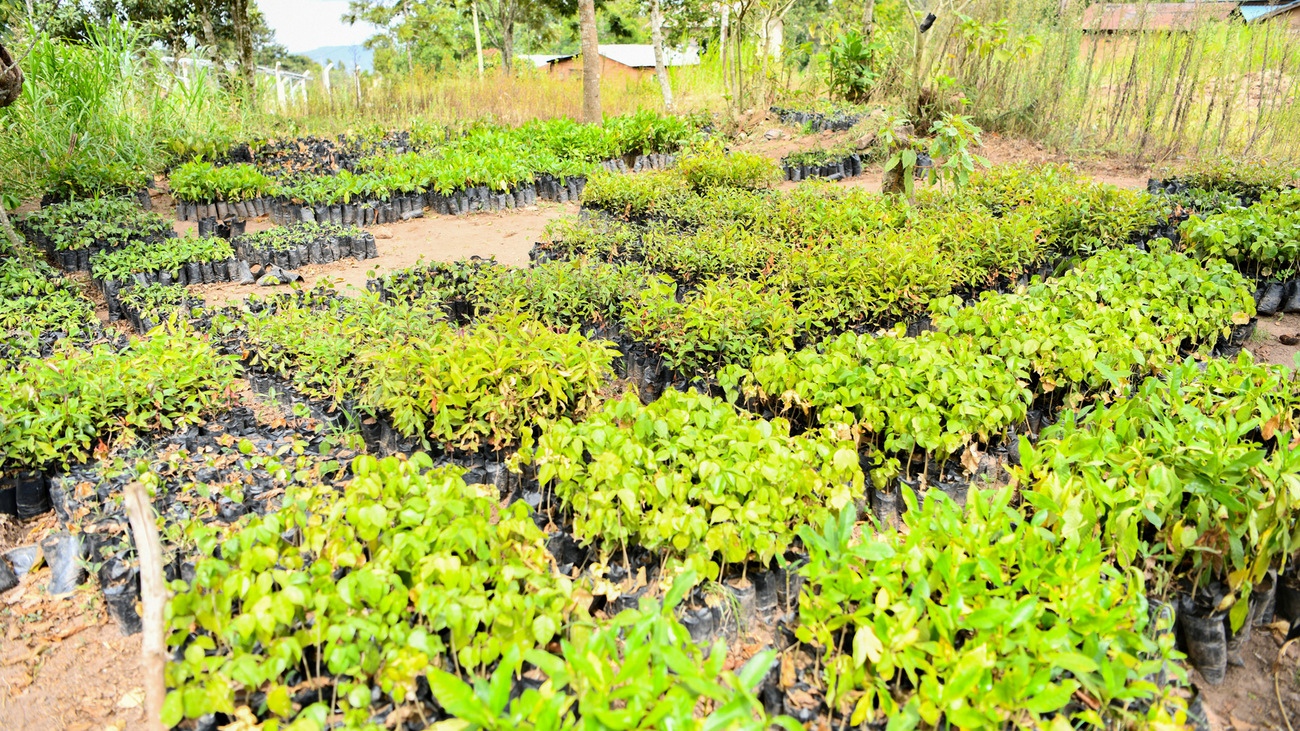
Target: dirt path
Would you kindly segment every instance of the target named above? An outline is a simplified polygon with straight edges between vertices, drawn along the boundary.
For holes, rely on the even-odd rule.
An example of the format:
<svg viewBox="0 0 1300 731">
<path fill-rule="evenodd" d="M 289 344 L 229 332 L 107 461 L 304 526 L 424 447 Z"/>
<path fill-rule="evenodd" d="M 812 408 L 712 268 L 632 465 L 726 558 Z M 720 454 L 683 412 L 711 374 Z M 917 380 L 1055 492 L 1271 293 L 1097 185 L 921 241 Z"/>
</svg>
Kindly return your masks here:
<svg viewBox="0 0 1300 731">
<path fill-rule="evenodd" d="M 92 578 L 67 597 L 52 597 L 45 591 L 52 572 L 43 563 L 21 578 L 19 586 L 0 595 L 0 698 L 0 729 L 7 731 L 36 731 L 44 728 L 81 731 L 136 728 L 143 719 L 142 705 L 143 691 L 139 662 L 140 637 L 124 638 L 106 612 L 101 592 Z M 59 527 L 53 512 L 28 523 L 16 523 L 6 516 L 0 516 L 0 552 L 35 544 Z"/>
<path fill-rule="evenodd" d="M 370 271 L 378 275 L 414 266 L 422 260 L 451 261 L 472 256 L 493 257 L 505 265 L 527 266 L 529 252 L 542 235 L 549 221 L 578 211 L 577 204 L 544 203 L 521 210 L 499 213 L 480 213 L 461 216 L 444 216 L 427 212 L 425 217 L 411 221 L 366 228 L 375 234 L 379 257 L 362 261 L 351 259 L 321 265 L 311 265 L 300 268 L 305 287 L 311 287 L 323 279 L 329 279 L 343 293 L 349 288 L 364 289 Z M 211 307 L 245 299 L 250 294 L 285 289 L 228 283 L 190 287 L 191 291 L 200 292 Z"/>
<path fill-rule="evenodd" d="M 1300 314 L 1280 314 L 1270 317 L 1260 317 L 1257 322 L 1256 331 L 1245 345 L 1246 349 L 1251 351 L 1258 362 L 1281 365 L 1291 368 L 1296 368 L 1295 358 L 1300 352 Z M 1289 344 L 1282 341 L 1283 336 L 1293 341 Z"/>
</svg>

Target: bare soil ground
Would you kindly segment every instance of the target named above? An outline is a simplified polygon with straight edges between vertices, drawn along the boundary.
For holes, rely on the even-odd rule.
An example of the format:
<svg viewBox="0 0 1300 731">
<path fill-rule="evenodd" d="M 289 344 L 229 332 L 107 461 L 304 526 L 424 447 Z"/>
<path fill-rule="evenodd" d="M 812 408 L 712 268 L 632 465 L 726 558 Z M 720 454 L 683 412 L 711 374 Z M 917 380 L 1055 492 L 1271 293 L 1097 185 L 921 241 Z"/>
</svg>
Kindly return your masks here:
<svg viewBox="0 0 1300 731">
<path fill-rule="evenodd" d="M 140 635 L 124 637 L 109 614 L 94 576 L 89 577 L 72 596 L 51 597 L 46 590 L 51 570 L 42 563 L 23 578 L 19 586 L 0 596 L 0 702 L 0 731 L 124 731 L 141 727 L 144 722 Z M 18 546 L 35 545 L 58 528 L 53 512 L 31 522 L 19 523 L 0 515 L 0 554 Z M 251 408 L 260 422 L 275 425 L 293 417 L 276 401 L 256 396 L 245 381 L 239 381 L 238 404 Z"/>
<path fill-rule="evenodd" d="M 308 288 L 327 278 L 343 293 L 348 288 L 364 289 L 370 271 L 378 275 L 411 267 L 422 261 L 451 261 L 472 256 L 493 257 L 500 263 L 516 266 L 527 265 L 529 251 L 541 237 L 548 223 L 564 214 L 577 211 L 577 203 L 560 204 L 546 203 L 521 210 L 498 213 L 478 213 L 461 216 L 444 216 L 426 212 L 426 216 L 411 221 L 367 228 L 375 234 L 379 257 L 366 260 L 347 259 L 322 265 L 310 265 L 299 269 Z M 202 294 L 209 305 L 219 306 L 268 289 L 250 285 L 226 283 L 191 287 L 191 290 Z"/>
<path fill-rule="evenodd" d="M 143 693 L 140 670 L 140 637 L 123 637 L 107 614 L 101 594 L 93 581 L 83 584 L 72 596 L 52 597 L 46 592 L 50 569 L 42 564 L 22 578 L 20 585 L 0 596 L 0 728 L 9 731 L 35 731 L 39 729 L 113 729 L 120 731 L 137 726 L 143 719 Z M 16 524 L 6 517 L 0 517 L 0 552 L 23 545 L 39 545 L 40 540 L 57 528 L 54 514 L 23 524 Z"/>
<path fill-rule="evenodd" d="M 1260 317 L 1257 322 L 1256 332 L 1245 345 L 1246 349 L 1250 350 L 1259 362 L 1282 365 L 1292 368 L 1296 367 L 1295 356 L 1300 353 L 1300 314 L 1280 314 L 1270 317 Z"/>
<path fill-rule="evenodd" d="M 1201 692 L 1213 731 L 1253 731 L 1289 729 L 1300 722 L 1300 685 L 1297 681 L 1297 659 L 1300 653 L 1293 642 L 1284 657 L 1278 657 L 1284 632 L 1258 627 L 1253 630 L 1251 640 L 1242 653 L 1243 666 L 1229 666 L 1224 682 L 1217 687 L 1207 685 L 1198 673 L 1191 671 L 1191 678 Z"/>
</svg>

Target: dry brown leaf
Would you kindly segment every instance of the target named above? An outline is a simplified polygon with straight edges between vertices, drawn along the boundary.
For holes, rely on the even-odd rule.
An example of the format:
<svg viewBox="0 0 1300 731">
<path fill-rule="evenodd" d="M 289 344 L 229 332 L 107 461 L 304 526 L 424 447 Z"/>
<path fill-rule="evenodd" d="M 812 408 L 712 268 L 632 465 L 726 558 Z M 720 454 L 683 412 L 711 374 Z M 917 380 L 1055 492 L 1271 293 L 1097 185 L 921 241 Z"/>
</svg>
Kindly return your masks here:
<svg viewBox="0 0 1300 731">
<path fill-rule="evenodd" d="M 584 589 L 580 588 L 575 588 L 572 595 L 575 606 L 580 606 L 585 611 L 589 611 L 594 599 L 593 595 Z"/>
<path fill-rule="evenodd" d="M 803 709 L 816 707 L 821 704 L 812 694 L 806 691 L 797 689 L 788 689 L 786 696 L 792 706 Z"/>
<path fill-rule="evenodd" d="M 86 623 L 68 629 L 62 630 L 56 633 L 56 636 L 61 640 L 65 639 L 84 630 L 91 628 L 94 624 Z"/>
<path fill-rule="evenodd" d="M 780 670 L 780 686 L 783 688 L 791 687 L 796 681 L 796 671 L 793 657 L 788 653 L 783 653 L 781 657 Z"/>
<path fill-rule="evenodd" d="M 141 686 L 132 689 L 122 696 L 117 703 L 118 708 L 128 709 L 142 707 L 144 700 L 144 690 Z"/>
</svg>

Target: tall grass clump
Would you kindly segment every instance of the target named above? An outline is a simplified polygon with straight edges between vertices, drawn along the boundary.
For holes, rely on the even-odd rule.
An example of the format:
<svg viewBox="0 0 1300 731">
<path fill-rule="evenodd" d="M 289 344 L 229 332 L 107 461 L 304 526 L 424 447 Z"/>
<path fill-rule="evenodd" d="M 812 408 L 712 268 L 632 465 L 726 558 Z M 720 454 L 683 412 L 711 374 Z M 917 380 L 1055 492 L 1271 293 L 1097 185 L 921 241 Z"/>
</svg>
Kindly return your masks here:
<svg viewBox="0 0 1300 731">
<path fill-rule="evenodd" d="M 1300 90 L 1294 82 L 1300 63 L 1300 37 L 1291 31 L 1285 19 L 1247 25 L 1238 20 L 1218 20 L 1207 13 L 1198 15 L 1178 31 L 1158 30 L 1151 21 L 1139 29 L 1110 33 L 1087 29 L 1079 11 L 1057 18 L 1050 13 L 1027 11 L 1042 4 L 1026 2 L 1026 12 L 1005 13 L 1016 25 L 1003 27 L 1006 38 L 1032 36 L 1039 41 L 1025 57 L 997 52 L 987 34 L 955 39 L 950 70 L 965 92 L 978 123 L 986 128 L 1038 138 L 1066 149 L 1123 153 L 1137 158 L 1156 159 L 1178 154 L 1197 155 L 1222 153 L 1255 154 L 1288 159 L 1300 155 L 1300 140 L 1293 132 L 1300 127 Z M 1143 17 L 1154 18 L 1154 8 Z"/>
<path fill-rule="evenodd" d="M 0 193 L 9 203 L 46 192 L 59 199 L 141 188 L 165 165 L 171 140 L 227 138 L 239 118 L 231 110 L 237 106 L 215 85 L 199 79 L 185 87 L 158 60 L 133 25 L 115 23 L 90 29 L 85 43 L 68 42 L 29 32 L 31 50 L 22 63 L 27 79 L 19 101 L 0 111 Z"/>
<path fill-rule="evenodd" d="M 419 67 L 399 75 L 365 76 L 359 78 L 336 71 L 331 76 L 330 92 L 326 94 L 322 84 L 314 84 L 310 91 L 300 122 L 302 129 L 337 132 L 371 125 L 406 128 L 416 118 L 451 129 L 480 121 L 515 126 L 534 120 L 561 117 L 582 119 L 582 84 L 580 75 L 571 76 L 528 67 L 521 61 L 511 74 L 499 69 L 487 69 L 481 81 L 474 72 L 450 73 Z M 602 78 L 602 108 L 606 117 L 621 116 L 645 109 L 663 111 L 661 93 L 652 74 L 639 77 L 608 75 Z M 704 111 L 717 108 L 721 100 L 721 89 L 698 67 L 670 67 L 678 111 Z"/>
</svg>

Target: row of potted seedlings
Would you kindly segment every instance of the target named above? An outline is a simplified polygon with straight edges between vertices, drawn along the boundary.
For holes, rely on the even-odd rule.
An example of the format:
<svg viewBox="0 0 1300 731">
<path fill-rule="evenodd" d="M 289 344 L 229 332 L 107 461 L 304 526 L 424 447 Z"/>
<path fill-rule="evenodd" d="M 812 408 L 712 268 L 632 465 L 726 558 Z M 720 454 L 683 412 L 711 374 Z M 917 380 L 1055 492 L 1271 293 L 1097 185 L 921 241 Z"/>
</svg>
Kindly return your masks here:
<svg viewBox="0 0 1300 731">
<path fill-rule="evenodd" d="M 683 623 L 693 638 L 704 639 L 716 635 L 718 626 L 729 627 L 736 616 L 749 617 L 755 614 L 750 609 L 757 609 L 760 604 L 765 608 L 770 608 L 769 596 L 772 582 L 768 572 L 759 571 L 750 575 L 752 580 L 744 575 L 754 567 L 744 564 L 744 570 L 739 577 L 735 577 L 732 573 L 728 573 L 723 582 L 732 596 L 723 604 L 709 601 L 709 597 L 702 592 L 692 592 L 684 605 L 690 619 L 683 619 Z M 765 710 L 771 713 L 785 712 L 802 722 L 810 722 L 821 715 L 830 714 L 833 719 L 838 707 L 846 720 L 849 715 L 835 699 L 828 697 L 821 699 L 823 684 L 820 677 L 821 666 L 815 665 L 807 668 L 799 667 L 795 672 L 797 681 L 793 686 L 786 682 L 783 677 L 779 683 L 773 678 L 784 673 L 771 672 L 765 679 L 761 671 L 752 677 L 746 672 L 745 690 L 759 689 L 758 694 L 764 701 Z M 848 622 L 848 630 L 843 633 L 843 638 L 837 642 L 827 642 L 818 637 L 802 634 L 792 637 L 788 627 L 778 633 L 778 644 L 785 648 L 792 648 L 796 639 L 803 644 L 815 640 L 827 649 L 830 658 L 834 658 L 833 649 L 836 645 L 844 646 L 842 661 L 847 665 L 850 634 L 856 622 L 857 633 L 851 635 L 851 643 L 854 667 L 861 669 L 869 659 L 872 668 L 881 668 L 880 676 L 888 682 L 890 673 L 889 667 L 898 668 L 897 664 L 890 666 L 880 664 L 880 657 L 884 651 L 894 652 L 895 648 L 889 640 L 899 635 L 892 634 L 892 624 L 890 634 L 880 634 L 882 626 L 879 622 L 861 621 L 857 615 L 850 617 L 848 611 L 842 606 L 829 607 L 835 615 Z M 377 698 L 379 703 L 389 703 L 389 698 L 383 690 L 375 694 L 370 683 L 350 683 L 347 678 L 326 678 L 332 692 L 319 692 L 315 689 L 307 696 L 292 696 L 291 700 L 299 705 L 282 703 L 279 695 L 267 694 L 266 710 L 282 716 L 289 721 L 298 711 L 299 707 L 305 708 L 308 704 L 329 702 L 332 706 L 334 697 L 357 697 L 356 710 L 363 711 L 369 716 L 370 704 L 365 701 Z M 627 429 L 617 430 L 634 433 L 638 439 L 651 442 L 664 436 L 658 434 L 656 418 L 662 419 L 675 418 L 680 410 L 668 409 L 662 413 L 649 413 L 652 418 L 646 419 L 647 414 L 632 400 L 624 400 L 623 402 L 609 405 L 607 417 L 611 423 L 621 420 L 629 420 L 639 425 L 643 423 L 648 428 L 635 430 Z M 624 565 L 614 565 L 601 572 L 590 566 L 584 575 L 592 577 L 604 577 L 613 581 L 633 575 L 639 570 L 644 569 L 651 580 L 656 579 L 656 557 L 624 543 L 624 551 L 620 562 Z M 429 703 L 430 695 L 416 696 L 426 704 L 438 719 L 444 716 L 470 717 L 470 713 L 465 710 L 468 706 L 457 705 L 457 698 L 464 702 L 466 698 L 473 698 L 473 692 L 468 690 L 458 695 L 448 692 L 449 682 L 444 674 L 438 676 L 432 669 L 430 678 L 438 678 L 441 682 L 429 684 L 435 687 L 433 694 L 441 704 L 436 707 Z M 608 615 L 631 617 L 637 613 L 627 611 L 634 609 L 638 593 L 648 595 L 654 592 L 633 589 L 630 593 L 614 591 L 607 592 L 604 596 L 614 596 L 613 600 L 605 602 L 603 596 L 597 601 L 604 601 L 604 604 L 592 604 L 590 609 L 603 611 Z M 546 545 L 555 556 L 557 563 L 580 564 L 592 561 L 592 556 L 569 550 L 572 546 L 572 528 L 566 532 L 562 530 L 558 536 L 551 536 Z M 832 587 L 834 568 L 831 561 L 819 560 L 814 556 L 813 566 L 806 571 L 812 586 L 820 588 L 816 595 L 829 596 L 829 592 L 824 587 Z M 381 519 L 372 519 L 375 512 L 374 506 L 364 502 L 365 510 L 360 512 L 361 518 L 354 521 L 360 531 L 369 531 L 372 526 L 381 537 L 379 543 L 384 543 L 391 538 L 391 531 L 398 530 Z M 525 622 L 532 628 L 532 634 L 539 637 L 528 636 L 524 641 L 529 645 L 536 643 L 543 646 L 554 631 L 557 626 L 556 620 L 549 612 L 541 611 L 537 615 L 540 619 L 540 630 L 538 621 Z M 429 464 L 416 463 L 411 466 L 411 476 L 407 477 L 394 473 L 402 469 L 401 465 L 375 467 L 368 464 L 361 470 L 373 475 L 383 470 L 387 482 L 390 478 L 394 482 L 404 479 L 411 480 Z M 881 613 L 891 611 L 889 601 L 898 601 L 898 592 L 891 592 L 883 600 L 881 595 L 873 591 L 870 595 L 852 596 L 867 611 L 872 605 L 879 609 Z M 485 667 L 492 658 L 483 658 L 476 654 L 468 655 L 461 653 L 457 658 L 464 668 L 462 672 L 474 675 L 474 667 L 482 663 Z M 541 489 L 525 490 L 518 498 L 532 508 L 534 502 L 545 506 L 547 491 Z M 876 566 L 883 556 L 885 550 L 876 548 L 877 541 L 871 540 L 870 552 L 861 556 L 866 567 Z M 990 530 L 989 534 L 978 536 L 979 540 L 971 545 L 997 549 L 1008 542 L 996 539 L 997 535 Z M 814 626 L 826 619 L 815 612 L 815 602 L 810 602 L 806 617 L 801 610 L 800 623 Z M 191 682 L 196 672 L 200 678 L 205 671 L 195 662 L 189 662 L 187 653 L 186 682 Z M 349 590 L 366 585 L 360 583 L 362 577 L 366 576 L 366 571 L 353 571 L 354 576 L 345 578 Z M 842 464 L 836 452 L 833 459 L 824 459 L 828 465 L 840 470 L 852 469 L 852 460 L 846 461 Z M 848 529 L 839 531 L 843 540 L 843 546 L 834 546 L 838 550 L 858 541 L 852 541 L 853 527 L 850 519 Z M 996 526 L 1000 530 L 1028 530 L 1029 521 L 1022 519 L 1013 524 L 1003 524 Z M 548 430 L 556 432 L 555 437 L 558 445 L 562 430 L 573 431 L 586 428 L 581 422 L 578 426 L 566 425 Z M 1044 713 L 1054 713 L 1058 711 L 1065 713 L 1073 712 L 1071 706 L 1066 706 L 1064 710 L 1059 709 L 1059 703 L 1049 704 L 1043 701 Z M 739 522 L 739 517 L 723 516 L 715 511 L 711 511 L 711 522 Z M 284 687 L 291 686 L 304 679 L 295 669 L 292 675 L 284 679 Z M 430 494 L 442 495 L 445 493 L 418 489 L 409 491 L 410 497 L 416 498 Z M 981 696 L 990 696 L 979 701 L 979 710 L 989 703 L 998 704 L 995 695 L 981 692 Z M 699 470 L 703 476 L 704 465 L 702 461 L 685 459 L 691 470 Z M 107 586 L 118 585 L 115 576 L 121 572 L 114 569 L 108 572 L 108 580 L 103 582 Z M 270 537 L 277 547 L 281 545 L 281 539 L 276 538 L 280 530 L 260 532 Z M 193 622 L 188 624 L 189 629 L 185 629 L 185 617 L 181 616 L 177 630 L 188 633 L 193 631 Z M 805 545 L 813 543 L 820 537 L 806 531 L 802 536 Z M 345 499 L 354 500 L 364 500 L 373 493 L 368 489 L 359 491 L 361 498 L 353 495 Z M 426 635 L 413 634 L 410 639 L 420 647 L 424 647 L 423 642 Z M 857 689 L 855 684 L 863 679 L 858 675 L 849 677 L 847 685 L 851 689 Z M 285 545 L 286 555 L 295 555 L 301 552 L 300 547 Z M 449 659 L 457 654 L 454 649 L 444 662 L 445 667 L 457 666 L 456 660 Z M 708 409 L 717 413 L 730 414 L 729 409 L 719 408 L 721 404 L 714 404 Z M 621 633 L 616 628 L 615 633 L 632 643 L 636 633 Z M 231 615 L 242 611 L 246 616 L 251 608 L 246 606 L 241 610 L 231 603 Z M 440 521 L 417 520 L 416 524 L 423 526 L 444 524 Z M 959 723 L 961 718 L 953 711 L 944 722 Z M 1095 671 L 1078 670 L 1074 672 L 1079 678 L 1088 675 L 1096 676 Z M 403 667 L 399 661 L 405 656 L 393 656 L 392 667 L 397 668 Z M 487 709 L 489 719 L 505 711 L 502 709 Z M 547 665 L 546 672 L 554 678 L 558 676 L 555 666 Z M 511 663 L 503 663 L 504 670 L 498 671 L 503 677 L 511 671 Z M 528 686 L 521 685 L 512 686 L 508 683 L 499 687 L 516 687 L 523 693 L 528 692 Z M 771 665 L 771 656 L 763 656 L 766 666 L 760 663 L 759 671 Z M 599 518 L 594 508 L 589 507 L 586 512 L 589 518 Z M 429 649 L 430 657 L 445 653 L 445 649 Z M 582 462 L 591 462 L 590 455 L 581 455 L 576 458 Z M 244 570 L 244 559 L 228 557 L 229 560 L 241 562 L 239 570 Z M 800 603 L 797 601 L 791 601 L 787 590 L 786 602 L 788 607 Z M 491 633 L 497 629 L 496 624 L 489 622 L 486 630 Z M 688 703 L 684 704 L 688 716 L 696 704 Z M 552 476 L 557 482 L 563 480 L 573 481 L 572 477 L 560 478 L 558 474 Z M 447 495 L 453 499 L 444 502 L 452 502 L 461 497 L 453 492 Z M 184 689 L 186 695 L 200 688 L 188 686 Z M 923 689 L 912 689 L 919 697 L 928 692 Z M 339 624 L 330 626 L 351 627 L 340 617 Z M 517 517 L 518 509 L 508 514 L 507 519 Z M 567 525 L 571 522 L 560 514 L 560 522 Z M 862 627 L 874 627 L 874 633 L 864 632 Z M 717 661 L 724 651 L 718 651 L 712 657 Z M 747 437 L 751 439 L 763 438 L 750 432 Z M 831 532 L 828 520 L 828 527 L 824 532 L 824 536 L 830 536 Z M 1027 540 L 1033 538 L 1032 530 L 1024 536 Z M 618 710 L 626 710 L 622 703 L 616 703 Z M 670 400 L 660 406 L 665 408 L 673 404 Z M 440 505 L 445 501 L 433 500 L 432 505 Z M 385 505 L 385 500 L 374 501 L 376 505 Z M 296 627 L 290 624 L 285 631 L 293 631 Z M 811 705 L 805 702 L 807 697 L 812 697 L 813 701 Z M 255 541 L 252 532 L 245 540 Z M 430 637 L 434 636 L 443 637 L 443 634 L 427 633 Z M 215 721 L 220 722 L 226 720 L 223 714 Z M 617 506 L 619 502 L 615 500 L 608 503 L 612 506 Z M 399 499 L 397 504 L 407 504 L 407 500 Z M 687 663 L 688 666 L 703 666 L 699 663 Z M 595 652 L 593 657 L 605 657 L 599 652 Z M 795 555 L 796 562 L 802 562 L 803 558 Z M 517 708 L 527 707 L 526 703 L 519 703 Z M 307 531 L 311 527 L 305 524 L 301 527 Z M 338 583 L 341 579 L 334 577 L 332 583 Z M 329 511 L 311 511 L 320 514 L 325 514 Z M 373 555 L 373 547 L 381 544 L 372 544 L 372 552 L 365 555 Z M 186 611 L 182 608 L 178 613 L 183 616 Z M 666 453 L 671 450 L 663 449 L 656 451 Z M 254 552 L 249 551 L 246 555 L 251 558 Z M 348 515 L 355 515 L 357 511 L 349 511 Z M 589 694 L 585 697 L 590 701 L 593 694 Z M 602 545 L 602 548 L 608 548 L 612 550 L 612 546 Z M 508 551 L 500 555 L 514 555 Z M 544 560 L 538 565 L 549 565 Z M 412 587 L 412 592 L 418 592 L 418 588 Z M 390 511 L 381 515 L 392 516 Z M 794 589 L 794 595 L 798 596 L 798 589 Z M 279 677 L 272 680 L 279 684 Z M 719 552 L 725 555 L 727 548 Z M 191 572 L 191 576 L 185 578 L 193 578 L 195 572 Z M 848 513 L 843 511 L 840 519 Z M 466 649 L 466 645 L 461 645 L 461 650 Z M 1148 656 L 1144 654 L 1142 659 L 1147 660 Z M 366 637 L 364 632 L 357 636 Z M 684 649 L 673 647 L 674 651 Z M 257 649 L 253 647 L 252 652 L 257 653 Z M 693 420 L 687 419 L 688 426 Z M 556 494 L 556 490 L 551 490 L 551 494 Z M 535 514 L 535 509 L 527 512 Z M 617 540 L 609 542 L 617 545 Z M 197 606 L 195 602 L 187 606 Z M 472 650 L 477 651 L 477 643 Z M 869 616 L 860 619 L 870 620 Z M 181 694 L 182 690 L 178 689 L 176 693 Z M 360 696 L 363 690 L 366 697 Z M 949 531 L 955 535 L 958 531 Z M 406 592 L 397 592 L 404 596 Z M 907 628 L 898 628 L 901 632 Z M 675 423 L 672 428 L 679 428 Z M 669 602 L 670 609 L 674 602 Z M 379 686 L 378 681 L 372 685 Z M 399 697 L 393 699 L 401 702 Z M 978 705 L 972 701 L 971 706 Z M 416 488 L 420 485 L 409 485 Z M 737 607 L 733 610 L 726 607 Z M 536 659 L 540 656 L 529 656 Z M 421 505 L 430 501 L 422 501 Z M 885 642 L 881 643 L 882 635 Z M 571 484 L 567 489 L 573 489 Z M 602 536 L 604 531 L 598 531 Z M 977 700 L 973 695 L 971 700 Z M 597 443 L 592 439 L 591 444 Z M 617 562 L 609 561 L 612 565 Z M 881 570 L 880 575 L 886 574 Z M 647 673 L 646 678 L 652 677 Z M 229 687 L 228 680 L 225 687 Z M 291 697 L 285 694 L 286 699 Z M 195 590 L 200 591 L 196 585 Z M 870 538 L 864 535 L 864 539 Z"/>
<path fill-rule="evenodd" d="M 862 156 L 856 152 L 836 159 L 833 155 L 820 155 L 804 153 L 797 153 L 781 160 L 781 167 L 786 181 L 799 182 L 806 179 L 817 178 L 832 181 L 860 176 L 863 171 Z"/>
<path fill-rule="evenodd" d="M 860 121 L 865 114 L 846 110 L 835 110 L 828 112 L 806 111 L 785 108 L 777 106 L 773 106 L 768 110 L 777 117 L 781 123 L 786 124 L 808 126 L 814 133 L 826 130 L 834 132 L 849 130 Z"/>
<path fill-rule="evenodd" d="M 485 186 L 468 187 L 447 195 L 431 190 L 422 193 L 395 194 L 386 200 L 368 200 L 351 203 L 309 205 L 286 198 L 274 199 L 270 212 L 271 218 L 276 224 L 289 225 L 296 222 L 370 226 L 421 218 L 426 208 L 443 215 L 461 215 L 473 212 L 507 210 L 535 205 L 539 199 L 560 202 L 579 199 L 585 182 L 584 176 L 557 177 L 542 174 L 534 182 L 517 185 L 501 192 Z"/>
<path fill-rule="evenodd" d="M 183 221 L 198 221 L 212 217 L 222 220 L 230 218 L 245 219 L 272 214 L 276 203 L 275 198 L 271 196 L 259 196 L 248 200 L 230 201 L 219 200 L 208 202 L 195 202 L 176 200 L 176 219 Z"/>
<path fill-rule="evenodd" d="M 309 264 L 324 264 L 347 258 L 363 260 L 378 256 L 376 240 L 373 234 L 355 227 L 324 223 L 297 223 L 284 227 L 240 236 L 233 239 L 236 256 L 254 265 L 266 266 L 274 265 L 292 271 Z"/>
<path fill-rule="evenodd" d="M 135 243 L 158 243 L 175 235 L 170 225 L 160 216 L 149 211 L 142 211 L 131 200 L 120 198 L 79 200 L 49 205 L 20 219 L 16 225 L 27 241 L 45 252 L 48 259 L 65 271 L 89 271 L 91 257 L 101 252 L 116 250 Z"/>
<path fill-rule="evenodd" d="M 716 626 L 723 617 L 715 616 L 718 614 L 726 614 L 723 612 L 715 612 L 712 610 L 718 606 L 715 604 L 711 606 L 703 601 L 699 603 L 698 609 L 693 609 L 692 617 L 694 618 L 691 623 L 693 627 L 687 631 L 694 633 L 705 634 L 705 624 Z M 749 606 L 750 602 L 744 597 L 751 593 L 743 590 L 744 584 L 743 576 L 741 581 L 737 583 L 737 589 L 741 589 L 741 591 L 733 592 L 737 602 L 741 605 L 743 614 L 748 617 L 748 612 L 742 608 Z M 793 705 L 785 702 L 792 699 L 789 695 L 784 699 L 780 698 L 778 692 L 778 696 L 772 706 L 777 709 L 801 711 L 805 709 L 799 708 L 786 708 Z M 602 606 L 602 609 L 608 613 L 611 609 L 625 609 L 625 605 L 629 603 L 617 599 Z M 756 574 L 752 584 L 766 587 L 768 583 L 762 574 Z M 630 564 L 628 568 L 639 568 L 649 565 L 634 557 L 634 563 Z M 758 596 L 759 593 L 756 587 L 753 593 L 753 603 L 758 604 Z M 538 494 L 544 495 L 544 492 L 538 491 L 534 491 Z M 768 592 L 763 590 L 762 594 L 766 596 Z M 827 709 L 823 708 L 820 711 L 824 713 Z M 565 542 L 557 540 L 557 544 Z M 566 554 L 565 559 L 570 558 Z M 767 603 L 765 599 L 764 603 L 765 607 Z M 632 550 L 628 553 L 635 553 Z M 525 496 L 524 500 L 529 500 Z"/>
<path fill-rule="evenodd" d="M 121 297 L 125 290 L 138 285 L 158 284 L 166 287 L 221 283 L 241 280 L 240 263 L 230 242 L 218 237 L 179 237 L 171 240 L 175 245 L 164 247 L 130 247 L 116 252 L 97 255 L 92 262 L 92 281 L 104 295 L 108 308 L 110 321 L 116 321 L 123 316 Z"/>
<path fill-rule="evenodd" d="M 30 519 L 55 508 L 52 478 L 93 459 L 96 445 L 111 444 L 122 437 L 172 430 L 225 403 L 234 369 L 233 359 L 217 355 L 205 340 L 187 331 L 159 331 L 151 339 L 100 341 L 85 348 L 63 349 L 46 356 L 24 358 L 11 369 L 0 371 L 0 412 L 14 420 L 0 438 L 0 512 Z"/>
<path fill-rule="evenodd" d="M 706 640 L 719 634 L 726 634 L 733 618 L 737 616 L 749 618 L 758 613 L 759 605 L 768 612 L 772 611 L 770 596 L 773 582 L 760 566 L 751 579 L 744 576 L 728 578 L 724 584 L 732 594 L 737 610 L 728 610 L 717 604 L 706 601 L 706 597 L 692 598 L 685 606 L 686 617 L 681 620 L 691 636 Z M 646 555 L 632 546 L 625 550 L 629 557 L 621 560 L 627 564 L 623 567 L 613 566 L 599 574 L 592 572 L 591 576 L 603 576 L 612 582 L 625 574 L 632 574 L 645 568 L 648 579 L 655 576 L 655 560 L 645 560 Z M 555 553 L 557 562 L 582 568 L 580 564 L 593 560 L 592 554 L 583 552 L 579 546 L 576 551 L 572 543 L 574 539 L 563 537 L 569 535 L 562 530 L 559 535 L 552 535 L 547 545 Z M 618 616 L 634 607 L 639 596 L 652 594 L 638 588 L 629 593 L 610 592 L 614 599 L 605 601 L 598 608 L 606 614 Z M 820 709 L 801 707 L 792 702 L 793 696 L 781 697 L 781 688 L 773 690 L 772 708 L 777 712 L 797 713 L 796 717 L 807 715 L 803 711 L 811 711 L 814 716 L 831 712 L 824 704 Z M 610 418 L 616 420 L 631 419 L 638 422 L 639 404 L 634 400 L 610 406 Z M 519 497 L 531 507 L 534 501 L 527 496 L 532 494 L 541 507 L 545 507 L 547 490 L 532 490 Z M 668 409 L 674 396 L 668 396 L 669 400 L 660 406 L 668 410 L 656 415 L 660 418 L 670 418 L 681 410 Z M 724 404 L 716 404 L 710 408 L 722 413 L 728 411 Z M 841 469 L 846 469 L 858 461 L 856 455 L 853 460 L 845 462 Z M 643 438 L 653 438 L 655 429 L 647 429 Z M 816 693 L 816 687 L 809 685 L 804 691 Z M 608 552 L 615 547 L 606 544 L 601 545 Z M 558 514 L 561 523 L 568 523 L 562 514 Z M 787 593 L 787 603 L 794 604 Z M 687 423 L 693 423 L 693 419 L 687 418 Z M 837 456 L 835 461 L 837 465 L 841 462 Z M 592 460 L 597 455 L 593 451 Z M 612 551 L 617 557 L 617 550 Z M 689 443 L 697 444 L 698 440 Z M 538 460 L 543 456 L 539 453 Z"/>
<path fill-rule="evenodd" d="M 204 302 L 202 298 L 189 295 L 186 289 L 182 287 L 151 283 L 143 285 L 136 285 L 118 293 L 119 315 L 124 319 L 131 323 L 136 332 L 143 335 L 174 317 L 187 320 L 200 314 Z"/>
</svg>

